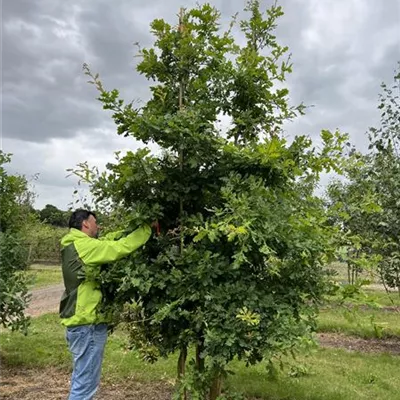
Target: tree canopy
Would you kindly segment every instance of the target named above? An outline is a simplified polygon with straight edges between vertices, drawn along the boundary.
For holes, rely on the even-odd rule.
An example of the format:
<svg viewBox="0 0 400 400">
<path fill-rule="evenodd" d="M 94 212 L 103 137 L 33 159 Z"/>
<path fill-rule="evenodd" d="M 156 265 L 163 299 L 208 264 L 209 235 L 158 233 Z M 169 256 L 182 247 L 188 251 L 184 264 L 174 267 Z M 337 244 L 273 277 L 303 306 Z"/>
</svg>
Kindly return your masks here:
<svg viewBox="0 0 400 400">
<path fill-rule="evenodd" d="M 313 194 L 322 171 L 340 171 L 342 147 L 347 138 L 338 132 L 321 131 L 321 149 L 316 149 L 308 136 L 296 136 L 290 143 L 283 136 L 283 123 L 304 113 L 304 105 L 289 105 L 289 91 L 285 86 L 286 75 L 292 72 L 288 48 L 279 44 L 274 31 L 283 8 L 275 5 L 262 13 L 258 1 L 249 1 L 246 7 L 248 18 L 238 23 L 244 42 L 235 41 L 230 30 L 221 32 L 218 11 L 207 4 L 191 10 L 181 10 L 178 27 L 158 18 L 150 26 L 155 39 L 154 47 L 140 50 L 141 61 L 137 67 L 138 72 L 153 82 L 151 89 L 152 97 L 143 107 L 137 108 L 121 99 L 118 90 L 106 90 L 99 77 L 85 65 L 84 70 L 99 91 L 104 110 L 111 110 L 118 134 L 134 138 L 144 144 L 155 143 L 162 150 L 156 156 L 145 147 L 120 157 L 98 176 L 88 169 L 76 173 L 89 178 L 93 194 L 98 202 L 114 209 L 130 221 L 128 228 L 133 229 L 143 221 L 158 220 L 161 232 L 128 259 L 102 271 L 87 270 L 87 279 L 97 279 L 102 285 L 106 304 L 128 328 L 133 343 L 149 361 L 179 351 L 177 394 L 185 397 L 187 390 L 203 399 L 207 392 L 213 400 L 221 393 L 221 378 L 225 375 L 228 362 L 236 356 L 250 365 L 295 349 L 315 328 L 316 305 L 325 288 L 323 267 L 334 253 L 333 238 L 336 229 L 328 222 L 324 203 Z M 232 121 L 226 131 L 220 131 L 217 123 L 222 114 Z M 197 349 L 193 359 L 188 361 L 188 348 L 193 345 Z"/>
</svg>

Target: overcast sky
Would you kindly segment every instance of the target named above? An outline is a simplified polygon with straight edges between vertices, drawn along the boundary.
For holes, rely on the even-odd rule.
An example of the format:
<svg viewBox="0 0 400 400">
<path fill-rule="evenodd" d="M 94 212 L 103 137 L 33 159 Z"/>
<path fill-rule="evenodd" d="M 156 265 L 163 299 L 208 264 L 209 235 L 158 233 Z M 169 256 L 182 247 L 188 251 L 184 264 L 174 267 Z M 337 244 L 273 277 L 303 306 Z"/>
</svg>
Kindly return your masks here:
<svg viewBox="0 0 400 400">
<path fill-rule="evenodd" d="M 0 0 L 2 9 L 2 147 L 4 151 L 14 153 L 9 172 L 23 174 L 29 177 L 39 174 L 34 186 L 37 196 L 35 207 L 40 208 L 49 203 L 63 209 L 72 201 L 76 180 L 67 177 L 66 169 L 86 161 L 101 168 L 114 158 L 113 153 L 118 150 L 136 149 L 138 145 L 132 139 L 118 137 L 111 119 L 96 99 L 97 94 L 93 86 L 87 84 L 82 71 L 82 63 L 87 62 L 95 72 L 99 72 L 106 88 L 118 88 L 126 99 L 148 99 L 148 82 L 135 71 L 135 41 L 148 48 L 152 43 L 148 25 L 154 18 L 163 18 L 172 24 L 176 24 L 179 7 L 194 7 L 197 1 L 91 0 Z M 305 134 L 316 137 L 321 129 L 339 129 L 350 134 L 353 142 L 361 151 L 366 148 L 366 130 L 380 123 L 377 102 L 381 81 L 391 84 L 394 70 L 400 58 L 400 0 L 280 0 L 286 14 L 280 20 L 277 35 L 280 42 L 289 46 L 295 71 L 288 80 L 292 104 L 302 102 L 315 106 L 308 110 L 307 116 L 287 125 L 287 135 Z M 227 23 L 235 12 L 243 9 L 244 0 L 215 0 L 210 3 L 221 11 L 223 23 Z M 272 1 L 261 0 L 265 9 Z"/>
</svg>

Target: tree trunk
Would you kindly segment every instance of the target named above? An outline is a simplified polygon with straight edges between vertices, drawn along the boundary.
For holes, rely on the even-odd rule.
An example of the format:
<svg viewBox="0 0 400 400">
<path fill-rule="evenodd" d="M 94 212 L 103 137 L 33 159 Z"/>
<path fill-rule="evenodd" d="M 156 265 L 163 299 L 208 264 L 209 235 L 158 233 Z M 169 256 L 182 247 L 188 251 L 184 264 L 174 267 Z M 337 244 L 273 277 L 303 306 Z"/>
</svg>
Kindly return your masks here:
<svg viewBox="0 0 400 400">
<path fill-rule="evenodd" d="M 31 264 L 31 257 L 32 253 L 33 245 L 31 242 L 29 245 L 29 249 L 27 259 L 27 266 L 29 267 Z"/>
<path fill-rule="evenodd" d="M 181 349 L 178 361 L 177 369 L 178 375 L 178 381 L 182 379 L 185 375 L 185 370 L 187 355 L 187 347 L 185 346 L 181 348 Z M 183 395 L 183 400 L 187 400 L 187 392 L 185 388 Z"/>
<path fill-rule="evenodd" d="M 347 269 L 348 279 L 348 283 L 351 284 L 351 267 L 349 262 L 347 262 Z"/>
<path fill-rule="evenodd" d="M 396 285 L 399 297 L 400 297 L 400 286 L 399 282 L 400 280 L 399 273 L 396 267 Z"/>
<path fill-rule="evenodd" d="M 205 360 L 200 356 L 204 349 L 204 339 L 202 338 L 200 338 L 197 343 L 196 348 L 196 367 L 199 372 L 202 373 L 204 372 L 204 368 Z"/>
<path fill-rule="evenodd" d="M 210 400 L 215 400 L 221 395 L 222 391 L 222 377 L 220 373 L 217 373 L 215 376 L 210 389 Z"/>
</svg>

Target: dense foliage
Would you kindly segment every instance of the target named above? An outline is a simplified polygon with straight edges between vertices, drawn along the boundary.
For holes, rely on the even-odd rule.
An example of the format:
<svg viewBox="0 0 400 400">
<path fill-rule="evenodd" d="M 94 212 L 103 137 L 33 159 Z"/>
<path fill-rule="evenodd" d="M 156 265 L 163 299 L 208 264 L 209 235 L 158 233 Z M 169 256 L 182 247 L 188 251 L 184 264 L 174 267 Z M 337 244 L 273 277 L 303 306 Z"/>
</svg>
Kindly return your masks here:
<svg viewBox="0 0 400 400">
<path fill-rule="evenodd" d="M 29 320 L 24 314 L 24 310 L 29 300 L 29 296 L 27 292 L 27 283 L 22 271 L 27 266 L 27 259 L 26 248 L 23 243 L 23 238 L 21 232 L 22 222 L 26 219 L 27 201 L 29 198 L 29 192 L 27 182 L 24 177 L 15 175 L 9 175 L 5 168 L 5 164 L 11 161 L 11 156 L 0 151 L 0 191 L 1 221 L 0 240 L 0 324 L 4 327 L 14 330 L 20 330 L 26 333 Z"/>
<path fill-rule="evenodd" d="M 382 92 L 379 96 L 379 108 L 381 112 L 381 124 L 379 128 L 369 128 L 369 152 L 364 155 L 353 153 L 346 166 L 347 182 L 338 181 L 331 184 L 328 190 L 332 215 L 335 215 L 335 222 L 342 228 L 345 258 L 352 270 L 356 272 L 368 268 L 379 272 L 384 284 L 392 288 L 400 287 L 400 233 L 399 229 L 400 215 L 399 201 L 400 191 L 400 153 L 400 115 L 399 86 L 400 74 L 398 70 L 394 77 L 394 84 L 390 88 L 386 83 L 381 84 Z"/>
<path fill-rule="evenodd" d="M 265 14 L 260 11 L 258 1 L 250 1 L 246 9 L 250 18 L 239 23 L 245 45 L 236 44 L 230 32 L 220 32 L 218 11 L 208 5 L 182 12 L 177 29 L 163 20 L 155 20 L 150 27 L 155 39 L 154 48 L 142 49 L 138 71 L 154 83 L 151 87 L 152 97 L 143 108 L 137 109 L 121 100 L 117 90 L 107 91 L 86 64 L 84 70 L 99 91 L 104 108 L 112 111 L 120 135 L 131 136 L 145 144 L 156 143 L 161 151 L 157 156 L 144 148 L 121 157 L 100 176 L 91 175 L 89 170 L 77 172 L 91 179 L 92 193 L 106 208 L 112 207 L 130 220 L 130 230 L 143 221 L 159 220 L 160 232 L 130 258 L 105 269 L 95 278 L 102 282 L 106 302 L 127 325 L 133 342 L 150 360 L 179 351 L 178 372 L 179 384 L 177 395 L 184 395 L 188 389 L 196 399 L 208 394 L 213 400 L 221 393 L 221 378 L 226 372 L 227 363 L 236 356 L 250 365 L 296 348 L 313 330 L 317 302 L 324 290 L 323 266 L 334 253 L 332 238 L 335 228 L 328 222 L 322 202 L 313 194 L 322 171 L 339 170 L 344 137 L 338 133 L 322 131 L 320 150 L 316 150 L 308 136 L 297 136 L 290 143 L 283 138 L 282 123 L 304 112 L 304 106 L 289 107 L 289 91 L 284 85 L 286 75 L 291 72 L 290 61 L 284 58 L 288 49 L 279 45 L 274 34 L 277 19 L 283 14 L 281 7 L 273 6 Z M 218 130 L 221 114 L 231 121 L 226 131 Z M 193 345 L 197 349 L 192 361 L 187 363 L 187 348 Z"/>
<path fill-rule="evenodd" d="M 11 154 L 7 154 L 0 150 L 0 225 L 0 232 L 14 232 L 19 231 L 22 225 L 29 221 L 32 209 L 33 193 L 29 190 L 28 183 L 25 177 L 20 175 L 9 175 L 6 170 L 5 165 L 11 161 Z"/>
<path fill-rule="evenodd" d="M 391 87 L 382 82 L 382 92 L 379 97 L 379 103 L 378 107 L 381 111 L 381 123 L 379 128 L 371 128 L 369 134 L 371 156 L 370 154 L 371 166 L 370 174 L 374 182 L 376 192 L 382 211 L 381 218 L 375 222 L 375 229 L 377 241 L 374 251 L 382 257 L 379 269 L 383 280 L 392 288 L 396 287 L 400 289 L 400 209 L 399 204 L 400 190 L 400 93 L 400 68 L 395 72 L 394 83 Z"/>
<path fill-rule="evenodd" d="M 343 174 L 345 179 L 332 180 L 327 189 L 327 206 L 331 223 L 338 227 L 339 233 L 337 237 L 337 242 L 339 261 L 346 263 L 348 272 L 348 283 L 352 285 L 359 283 L 359 276 L 361 272 L 369 272 L 371 276 L 375 275 L 380 258 L 373 250 L 376 243 L 376 237 L 374 230 L 381 217 L 382 209 L 379 205 L 378 198 L 370 172 L 370 158 L 351 149 L 350 154 L 345 165 Z"/>
</svg>

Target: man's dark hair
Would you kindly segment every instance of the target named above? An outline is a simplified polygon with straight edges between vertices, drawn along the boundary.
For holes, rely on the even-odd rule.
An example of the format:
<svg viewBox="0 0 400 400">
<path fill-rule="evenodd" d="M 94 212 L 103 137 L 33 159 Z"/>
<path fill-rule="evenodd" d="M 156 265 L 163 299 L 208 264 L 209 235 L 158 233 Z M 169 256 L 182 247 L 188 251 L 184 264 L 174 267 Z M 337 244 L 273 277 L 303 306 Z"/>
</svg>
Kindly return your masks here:
<svg viewBox="0 0 400 400">
<path fill-rule="evenodd" d="M 69 221 L 69 228 L 74 228 L 80 230 L 82 229 L 82 225 L 83 221 L 87 220 L 90 216 L 91 215 L 95 218 L 96 218 L 96 214 L 94 212 L 87 210 L 82 209 L 78 209 L 71 214 Z"/>
</svg>

